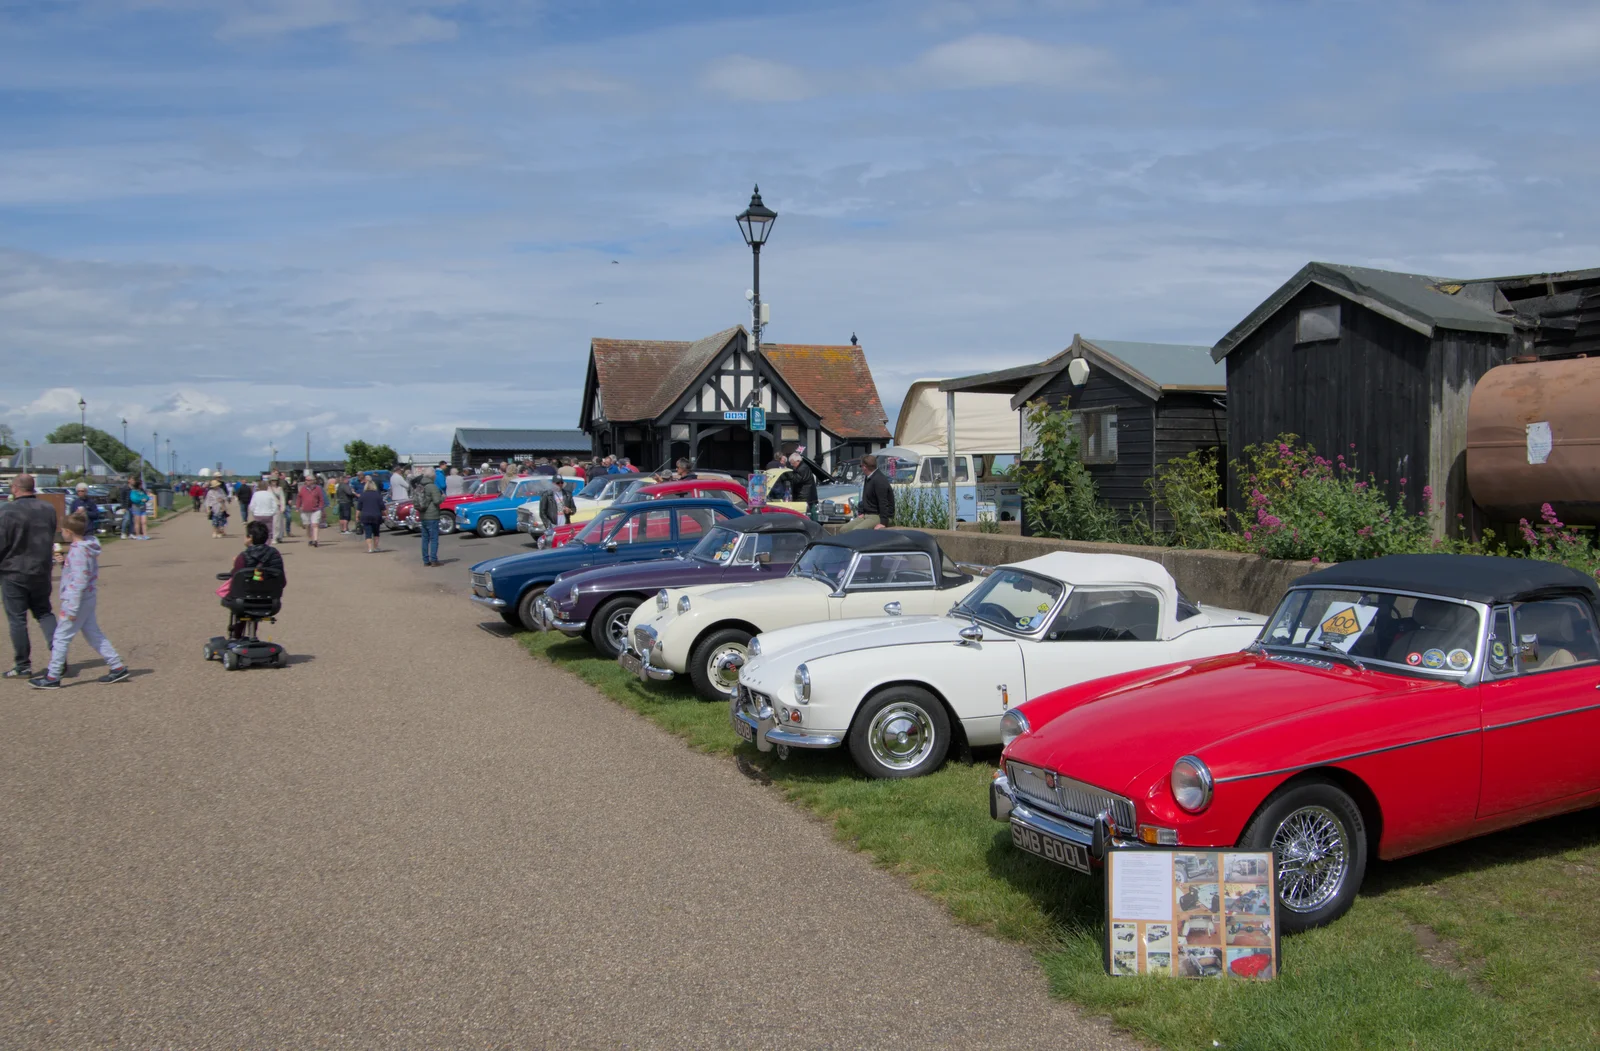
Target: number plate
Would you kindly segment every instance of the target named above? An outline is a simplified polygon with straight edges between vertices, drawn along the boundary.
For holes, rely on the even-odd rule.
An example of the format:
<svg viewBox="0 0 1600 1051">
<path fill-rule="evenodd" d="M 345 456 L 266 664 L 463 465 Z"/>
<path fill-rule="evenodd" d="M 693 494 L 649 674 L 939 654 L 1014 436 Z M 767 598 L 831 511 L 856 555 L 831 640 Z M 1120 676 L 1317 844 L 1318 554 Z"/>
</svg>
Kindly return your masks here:
<svg viewBox="0 0 1600 1051">
<path fill-rule="evenodd" d="M 1085 847 L 1033 830 L 1013 821 L 1010 826 L 1013 843 L 1020 849 L 1036 854 L 1063 866 L 1085 873 L 1091 872 L 1088 853 Z"/>
<path fill-rule="evenodd" d="M 755 743 L 755 730 L 743 720 L 735 716 L 732 721 L 737 734 L 746 741 L 751 743 Z"/>
<path fill-rule="evenodd" d="M 618 657 L 618 664 L 627 671 L 643 680 L 647 678 L 643 671 L 643 662 L 630 651 L 623 651 Z"/>
</svg>

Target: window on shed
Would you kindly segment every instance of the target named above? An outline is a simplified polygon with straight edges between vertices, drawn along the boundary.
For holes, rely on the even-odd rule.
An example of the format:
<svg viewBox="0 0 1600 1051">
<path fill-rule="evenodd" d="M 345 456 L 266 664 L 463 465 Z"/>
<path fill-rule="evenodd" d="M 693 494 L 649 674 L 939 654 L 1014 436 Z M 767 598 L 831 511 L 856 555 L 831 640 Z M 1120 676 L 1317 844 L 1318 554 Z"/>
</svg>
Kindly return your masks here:
<svg viewBox="0 0 1600 1051">
<path fill-rule="evenodd" d="M 1341 318 L 1339 305 L 1301 309 L 1297 321 L 1295 343 L 1299 344 L 1335 340 L 1340 337 Z"/>
<path fill-rule="evenodd" d="M 1084 464 L 1115 464 L 1117 460 L 1117 433 L 1118 417 L 1115 411 L 1078 412 L 1076 419 L 1079 432 L 1080 458 Z"/>
</svg>

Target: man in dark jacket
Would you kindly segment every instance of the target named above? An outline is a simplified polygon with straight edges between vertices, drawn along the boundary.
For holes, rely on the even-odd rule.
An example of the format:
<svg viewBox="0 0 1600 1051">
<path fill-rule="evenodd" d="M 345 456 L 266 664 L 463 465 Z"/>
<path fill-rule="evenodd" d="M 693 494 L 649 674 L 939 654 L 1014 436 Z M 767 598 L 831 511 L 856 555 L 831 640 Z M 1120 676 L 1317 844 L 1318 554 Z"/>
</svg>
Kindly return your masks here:
<svg viewBox="0 0 1600 1051">
<path fill-rule="evenodd" d="M 56 622 L 50 603 L 53 545 L 57 527 L 56 511 L 51 504 L 38 499 L 32 474 L 20 474 L 13 480 L 11 499 L 0 507 L 0 596 L 7 619 L 15 659 L 13 668 L 3 674 L 5 678 L 31 678 L 31 645 L 26 618 L 32 613 L 49 643 L 55 636 Z"/>
<path fill-rule="evenodd" d="M 119 486 L 116 492 L 116 499 L 118 507 L 122 510 L 121 533 L 124 538 L 132 536 L 133 522 L 133 516 L 131 512 L 131 496 L 132 488 L 129 480 L 125 480 Z"/>
<path fill-rule="evenodd" d="M 895 498 L 892 486 L 887 478 L 877 470 L 877 456 L 867 455 L 860 458 L 865 473 L 861 498 L 857 505 L 857 515 L 842 531 L 871 528 L 885 528 L 893 526 L 895 513 Z"/>
<path fill-rule="evenodd" d="M 575 504 L 562 479 L 558 476 L 554 479 L 552 487 L 541 495 L 539 503 L 539 514 L 544 527 L 544 533 L 540 539 L 540 547 L 546 546 L 556 527 L 570 521 L 575 511 Z"/>
<path fill-rule="evenodd" d="M 814 518 L 818 499 L 816 477 L 801 451 L 797 450 L 789 456 L 791 500 L 805 503 L 807 516 Z"/>
<path fill-rule="evenodd" d="M 439 566 L 438 554 L 440 507 L 443 495 L 436 483 L 434 474 L 425 469 L 417 475 L 410 488 L 410 497 L 419 520 L 423 566 Z"/>
</svg>

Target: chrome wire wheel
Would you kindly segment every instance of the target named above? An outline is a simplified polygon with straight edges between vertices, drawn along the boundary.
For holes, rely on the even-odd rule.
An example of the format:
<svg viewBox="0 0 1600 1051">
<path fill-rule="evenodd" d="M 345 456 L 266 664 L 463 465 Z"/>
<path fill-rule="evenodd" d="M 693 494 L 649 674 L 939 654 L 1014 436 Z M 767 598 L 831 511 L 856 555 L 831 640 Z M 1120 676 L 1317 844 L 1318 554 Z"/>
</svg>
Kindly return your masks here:
<svg viewBox="0 0 1600 1051">
<path fill-rule="evenodd" d="M 888 705 L 876 713 L 868 727 L 867 740 L 874 758 L 885 767 L 894 770 L 908 770 L 921 764 L 935 748 L 937 737 L 932 719 L 922 707 L 914 703 L 899 701 Z"/>
<path fill-rule="evenodd" d="M 1271 845 L 1278 864 L 1279 895 L 1282 904 L 1292 912 L 1309 913 L 1322 908 L 1340 893 L 1350 870 L 1350 847 L 1344 825 L 1330 809 L 1312 804 L 1294 810 L 1278 825 Z"/>
</svg>

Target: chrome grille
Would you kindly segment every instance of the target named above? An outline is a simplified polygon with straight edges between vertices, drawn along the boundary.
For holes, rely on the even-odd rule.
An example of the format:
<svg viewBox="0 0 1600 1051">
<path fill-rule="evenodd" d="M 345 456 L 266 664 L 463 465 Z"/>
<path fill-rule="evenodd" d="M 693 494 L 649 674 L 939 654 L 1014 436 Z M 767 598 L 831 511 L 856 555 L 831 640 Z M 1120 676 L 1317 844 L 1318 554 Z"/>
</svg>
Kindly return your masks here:
<svg viewBox="0 0 1600 1051">
<path fill-rule="evenodd" d="M 634 649 L 641 656 L 648 657 L 656 642 L 658 636 L 654 629 L 646 625 L 633 630 Z"/>
<path fill-rule="evenodd" d="M 772 705 L 771 698 L 764 694 L 750 689 L 742 684 L 737 687 L 738 705 L 741 710 L 754 717 L 758 717 L 763 709 L 770 709 Z"/>
<path fill-rule="evenodd" d="M 1018 763 L 1007 763 L 1009 778 L 1014 790 L 1028 802 L 1083 826 L 1092 827 L 1099 813 L 1109 810 L 1117 829 L 1131 834 L 1135 829 L 1135 810 L 1131 800 L 1076 780 Z M 1048 782 L 1052 777 L 1056 783 L 1053 789 Z"/>
</svg>

